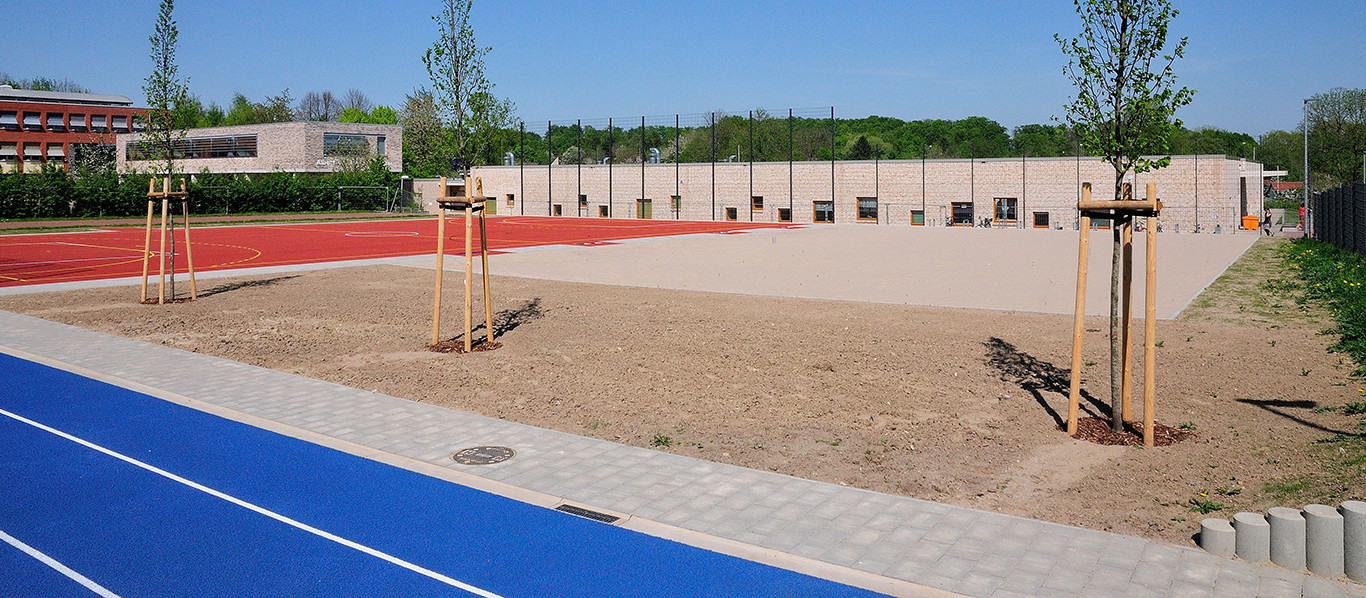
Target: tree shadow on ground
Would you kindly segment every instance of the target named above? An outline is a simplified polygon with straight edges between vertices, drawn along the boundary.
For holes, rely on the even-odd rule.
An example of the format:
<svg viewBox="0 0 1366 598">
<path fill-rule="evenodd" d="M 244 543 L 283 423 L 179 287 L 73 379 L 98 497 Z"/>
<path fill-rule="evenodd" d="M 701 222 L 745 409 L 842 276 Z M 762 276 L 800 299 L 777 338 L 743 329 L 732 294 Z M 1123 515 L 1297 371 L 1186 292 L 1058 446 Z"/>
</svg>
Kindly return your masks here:
<svg viewBox="0 0 1366 598">
<path fill-rule="evenodd" d="M 1012 344 L 997 337 L 992 337 L 983 344 L 987 348 L 986 363 L 997 370 L 1001 380 L 1015 384 L 1031 394 L 1036 401 L 1060 427 L 1066 425 L 1066 419 L 1050 406 L 1043 396 L 1044 392 L 1054 393 L 1067 397 L 1070 391 L 1071 370 L 1061 368 L 1019 350 Z M 1083 389 L 1080 394 L 1083 400 L 1080 409 L 1096 417 L 1108 417 L 1110 410 L 1108 406 Z"/>
<path fill-rule="evenodd" d="M 493 339 L 501 338 L 524 324 L 545 317 L 546 313 L 541 306 L 541 298 L 537 297 L 527 301 L 515 308 L 497 312 L 494 316 Z M 480 323 L 471 330 L 471 347 L 487 342 L 487 337 L 480 333 L 487 329 L 486 323 Z M 449 340 L 463 342 L 464 333 L 457 335 Z"/>
<path fill-rule="evenodd" d="M 226 293 L 247 288 L 262 287 L 274 285 L 286 280 L 297 278 L 301 275 L 290 275 L 264 279 L 250 280 L 224 284 L 205 291 L 198 294 L 199 299 L 219 294 Z"/>
</svg>

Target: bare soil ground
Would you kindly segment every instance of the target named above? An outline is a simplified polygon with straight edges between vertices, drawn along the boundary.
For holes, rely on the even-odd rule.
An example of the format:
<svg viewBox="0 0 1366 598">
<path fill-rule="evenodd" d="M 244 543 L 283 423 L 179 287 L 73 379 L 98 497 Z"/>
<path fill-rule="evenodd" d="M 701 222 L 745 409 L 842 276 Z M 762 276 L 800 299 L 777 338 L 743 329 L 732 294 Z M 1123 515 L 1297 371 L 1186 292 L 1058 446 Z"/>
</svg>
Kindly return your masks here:
<svg viewBox="0 0 1366 598">
<path fill-rule="evenodd" d="M 1167 448 L 1103 446 L 1070 438 L 1058 428 L 1066 412 L 1072 316 L 708 293 L 494 277 L 498 350 L 466 354 L 429 352 L 432 271 L 394 266 L 338 269 L 212 282 L 197 303 L 140 306 L 131 287 L 0 297 L 2 309 L 509 420 L 751 468 L 1187 544 L 1203 516 L 1191 509 L 1254 510 L 1363 497 L 1362 475 L 1326 437 L 1355 431 L 1356 419 L 1320 408 L 1364 400 L 1366 385 L 1347 377 L 1352 367 L 1341 355 L 1327 353 L 1329 320 L 1319 309 L 1300 307 L 1286 287 L 1262 283 L 1286 275 L 1273 249 L 1284 240 L 1263 239 L 1198 299 L 1180 320 L 1159 322 L 1157 420 L 1196 434 Z M 1108 361 L 1104 319 L 1087 321 L 1084 416 L 1107 417 Z M 448 333 L 460 326 L 459 299 L 452 299 L 444 316 Z M 447 274 L 447 289 L 460 287 L 459 272 Z"/>
</svg>

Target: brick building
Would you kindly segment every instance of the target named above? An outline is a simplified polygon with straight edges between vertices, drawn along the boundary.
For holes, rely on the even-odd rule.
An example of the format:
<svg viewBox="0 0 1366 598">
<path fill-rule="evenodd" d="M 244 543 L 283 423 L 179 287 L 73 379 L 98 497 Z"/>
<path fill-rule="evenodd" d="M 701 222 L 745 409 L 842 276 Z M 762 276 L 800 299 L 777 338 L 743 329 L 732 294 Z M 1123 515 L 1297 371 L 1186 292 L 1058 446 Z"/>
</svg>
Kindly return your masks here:
<svg viewBox="0 0 1366 598">
<path fill-rule="evenodd" d="M 383 156 L 390 171 L 397 172 L 402 170 L 402 127 L 398 125 L 297 121 L 291 122 L 191 129 L 176 145 L 184 172 L 192 174 L 205 170 L 215 173 L 240 174 L 255 174 L 279 171 L 298 173 L 323 173 L 335 171 L 347 158 L 359 155 Z M 139 135 L 135 133 L 117 135 L 117 166 L 120 171 L 149 169 L 151 165 L 138 150 Z"/>
<path fill-rule="evenodd" d="M 1078 219 L 1075 208 L 1083 181 L 1092 183 L 1096 200 L 1112 196 L 1113 168 L 1097 157 L 1019 158 L 817 162 L 735 163 L 534 165 L 478 167 L 472 173 L 482 179 L 486 195 L 499 198 L 498 213 L 592 217 L 813 223 L 824 222 L 919 226 L 969 226 L 989 220 L 993 226 L 1029 228 L 1074 228 Z M 1140 197 L 1147 182 L 1153 181 L 1165 206 L 1161 219 L 1167 231 L 1235 231 L 1242 216 L 1262 214 L 1262 165 L 1221 155 L 1174 156 L 1169 167 L 1125 178 L 1136 184 Z"/>
<path fill-rule="evenodd" d="M 38 171 L 42 164 L 61 164 L 64 168 L 75 153 L 87 150 L 92 146 L 113 146 L 117 133 L 130 133 L 140 126 L 134 116 L 145 114 L 145 109 L 133 107 L 133 101 L 125 96 L 81 93 L 51 92 L 15 89 L 7 85 L 0 85 L 0 172 Z"/>
</svg>

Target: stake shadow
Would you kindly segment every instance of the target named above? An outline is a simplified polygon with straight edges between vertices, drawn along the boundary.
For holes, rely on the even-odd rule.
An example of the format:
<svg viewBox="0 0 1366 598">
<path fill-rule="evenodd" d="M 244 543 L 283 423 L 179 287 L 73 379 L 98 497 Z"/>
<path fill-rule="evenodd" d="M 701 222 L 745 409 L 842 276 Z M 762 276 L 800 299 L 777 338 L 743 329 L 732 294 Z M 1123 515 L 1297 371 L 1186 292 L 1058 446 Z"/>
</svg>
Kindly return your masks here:
<svg viewBox="0 0 1366 598">
<path fill-rule="evenodd" d="M 493 335 L 494 339 L 499 339 L 524 324 L 545 317 L 546 313 L 541 306 L 541 298 L 538 297 L 525 302 L 520 306 L 513 309 L 503 310 L 495 313 L 494 318 Z M 485 342 L 485 337 L 481 332 L 487 329 L 486 323 L 481 323 L 471 328 L 471 346 Z M 465 337 L 462 332 L 451 339 L 453 341 L 461 341 Z"/>
<path fill-rule="evenodd" d="M 220 285 L 212 289 L 199 293 L 199 297 L 202 298 L 243 289 L 248 288 L 271 286 L 286 280 L 294 279 L 299 277 L 299 275 L 289 275 L 265 279 L 260 279 L 237 282 Z"/>
<path fill-rule="evenodd" d="M 1016 384 L 1029 393 L 1050 417 L 1060 426 L 1066 426 L 1065 417 L 1051 407 L 1043 396 L 1044 391 L 1068 397 L 1070 390 L 1071 370 L 1061 368 L 1019 350 L 1012 344 L 997 337 L 992 337 L 983 344 L 987 350 L 986 361 L 988 365 L 994 367 L 1003 381 Z M 1097 418 L 1107 418 L 1111 408 L 1082 388 L 1080 395 L 1083 400 L 1080 409 Z"/>
<path fill-rule="evenodd" d="M 1339 430 L 1309 421 L 1291 413 L 1286 409 L 1311 409 L 1317 406 L 1316 401 L 1306 400 L 1292 400 L 1274 399 L 1264 400 L 1239 398 L 1234 401 L 1257 407 L 1278 416 L 1295 422 L 1306 427 L 1330 434 L 1345 437 L 1366 438 L 1365 433 Z"/>
</svg>

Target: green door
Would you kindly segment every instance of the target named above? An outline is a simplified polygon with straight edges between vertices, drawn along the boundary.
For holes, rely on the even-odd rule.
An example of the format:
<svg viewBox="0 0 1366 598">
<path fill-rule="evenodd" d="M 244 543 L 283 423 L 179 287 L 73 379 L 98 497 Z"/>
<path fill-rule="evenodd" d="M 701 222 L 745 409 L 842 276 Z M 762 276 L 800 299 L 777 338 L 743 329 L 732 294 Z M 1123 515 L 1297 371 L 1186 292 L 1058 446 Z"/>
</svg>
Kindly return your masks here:
<svg viewBox="0 0 1366 598">
<path fill-rule="evenodd" d="M 638 201 L 637 218 L 642 219 L 652 219 L 652 199 L 639 199 Z"/>
</svg>

